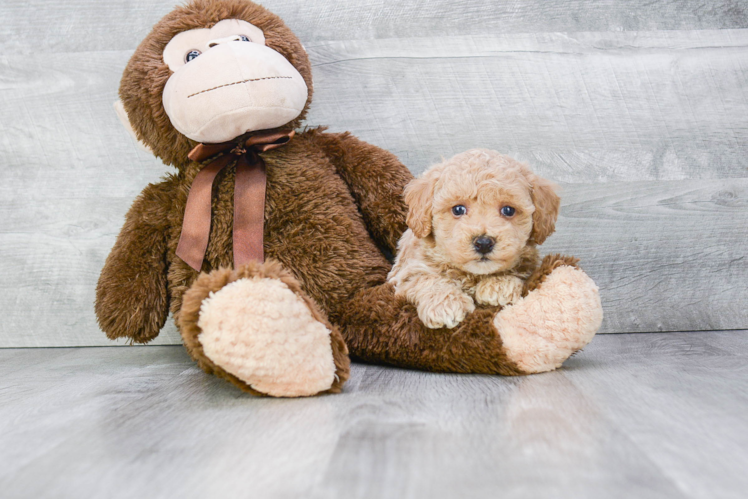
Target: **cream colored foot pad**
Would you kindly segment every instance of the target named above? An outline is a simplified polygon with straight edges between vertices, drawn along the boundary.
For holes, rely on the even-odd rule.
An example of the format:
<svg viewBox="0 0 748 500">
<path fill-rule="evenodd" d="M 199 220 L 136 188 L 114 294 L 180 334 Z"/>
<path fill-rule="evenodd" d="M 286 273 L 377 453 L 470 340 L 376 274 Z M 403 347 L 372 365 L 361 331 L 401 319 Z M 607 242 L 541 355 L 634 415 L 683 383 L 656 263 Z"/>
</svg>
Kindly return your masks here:
<svg viewBox="0 0 748 500">
<path fill-rule="evenodd" d="M 554 270 L 545 280 L 541 286 L 514 304 L 502 309 L 494 320 L 494 324 L 499 332 L 508 357 L 524 371 L 532 373 L 549 371 L 559 367 L 574 352 L 585 346 L 593 337 L 600 327 L 602 320 L 602 309 L 597 286 L 583 271 L 569 266 L 563 266 Z"/>
<path fill-rule="evenodd" d="M 335 370 L 328 328 L 313 318 L 306 304 L 278 279 L 240 279 L 211 294 L 202 302 L 198 324 L 202 331 L 198 338 L 208 358 L 222 368 L 248 384 L 256 390 L 273 396 L 290 397 L 313 395 L 330 388 L 334 380 Z"/>
</svg>

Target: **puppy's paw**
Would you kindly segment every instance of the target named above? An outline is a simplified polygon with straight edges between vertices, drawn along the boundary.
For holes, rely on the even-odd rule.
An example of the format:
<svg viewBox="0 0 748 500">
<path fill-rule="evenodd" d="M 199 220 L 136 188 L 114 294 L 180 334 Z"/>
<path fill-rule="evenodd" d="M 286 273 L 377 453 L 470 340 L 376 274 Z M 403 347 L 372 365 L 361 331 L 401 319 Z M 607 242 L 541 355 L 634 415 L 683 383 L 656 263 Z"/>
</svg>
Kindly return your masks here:
<svg viewBox="0 0 748 500">
<path fill-rule="evenodd" d="M 475 311 L 475 305 L 471 297 L 457 289 L 453 290 L 439 290 L 437 289 L 422 295 L 419 299 L 417 310 L 420 319 L 427 328 L 436 329 L 444 327 L 453 328 L 459 324 L 465 317 L 469 313 Z"/>
<path fill-rule="evenodd" d="M 516 302 L 521 296 L 524 285 L 524 280 L 515 276 L 498 276 L 496 277 L 489 277 L 480 281 L 476 288 L 475 295 L 476 302 L 483 305 L 504 306 Z"/>
</svg>

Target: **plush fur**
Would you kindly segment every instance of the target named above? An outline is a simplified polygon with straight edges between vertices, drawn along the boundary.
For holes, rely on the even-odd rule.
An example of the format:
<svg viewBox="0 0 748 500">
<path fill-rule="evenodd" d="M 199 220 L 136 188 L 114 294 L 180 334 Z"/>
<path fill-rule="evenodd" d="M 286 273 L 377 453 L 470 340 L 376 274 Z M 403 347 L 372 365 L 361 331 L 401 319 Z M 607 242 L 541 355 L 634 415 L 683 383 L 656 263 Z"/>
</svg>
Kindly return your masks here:
<svg viewBox="0 0 748 500">
<path fill-rule="evenodd" d="M 167 15 L 138 47 L 123 74 L 120 95 L 128 118 L 141 142 L 178 171 L 145 188 L 128 213 L 123 228 L 103 268 L 97 288 L 96 311 L 99 323 L 110 338 L 126 338 L 144 344 L 157 336 L 171 309 L 187 349 L 201 368 L 253 394 L 291 396 L 340 391 L 349 373 L 348 349 L 358 359 L 437 371 L 520 374 L 529 372 L 514 353 L 507 351 L 493 321 L 499 308 L 480 306 L 454 330 L 426 330 L 412 306 L 395 296 L 392 286 L 385 282 L 398 241 L 406 229 L 406 206 L 401 194 L 413 175 L 391 154 L 346 134 L 330 134 L 321 129 L 301 131 L 287 146 L 263 153 L 267 169 L 264 247 L 267 261 L 232 269 L 232 243 L 234 166 L 230 164 L 215 178 L 210 237 L 201 272 L 192 269 L 175 255 L 190 186 L 203 165 L 187 160 L 187 153 L 196 144 L 175 130 L 164 111 L 160 95 L 171 72 L 161 57 L 164 47 L 174 35 L 185 30 L 210 27 L 222 19 L 243 19 L 263 30 L 267 45 L 284 55 L 304 77 L 311 95 L 312 84 L 309 60 L 299 41 L 281 20 L 262 7 L 245 0 L 195 0 Z M 540 219 L 532 229 L 538 244 L 553 227 Z M 526 297 L 529 302 L 546 287 L 539 274 L 527 280 L 540 286 Z M 269 349 L 270 330 L 286 339 Z M 289 375 L 302 362 L 306 374 L 295 380 Z M 288 315 L 296 332 L 283 331 L 283 315 Z M 263 286 L 277 303 L 257 298 Z M 304 113 L 286 126 L 298 127 Z M 255 322 L 266 326 L 266 331 L 254 330 Z M 251 325 L 227 316 L 244 317 Z M 553 273 L 552 263 L 540 270 Z M 273 368 L 260 368 L 264 363 L 274 363 Z M 330 378 L 331 358 L 336 372 Z"/>
<path fill-rule="evenodd" d="M 198 326 L 201 330 L 198 340 L 206 356 L 213 362 L 257 390 L 269 395 L 298 396 L 312 395 L 328 390 L 333 384 L 336 369 L 331 348 L 330 329 L 316 319 L 305 302 L 281 280 L 256 277 L 252 279 L 240 279 L 227 285 L 201 302 Z"/>
<path fill-rule="evenodd" d="M 602 321 L 602 310 L 596 286 L 588 276 L 578 269 L 570 266 L 557 266 L 556 270 L 545 278 L 545 286 L 536 292 L 532 300 L 522 299 L 502 310 L 494 320 L 494 325 L 498 331 L 502 332 L 502 340 L 510 359 L 523 371 L 533 373 L 549 371 L 558 368 L 572 354 L 587 344 L 598 330 Z M 549 321 L 549 316 L 556 319 Z"/>
<path fill-rule="evenodd" d="M 132 125 L 139 139 L 167 164 L 183 169 L 190 163 L 186 155 L 197 144 L 178 132 L 172 125 L 163 108 L 162 97 L 165 85 L 172 73 L 162 56 L 164 49 L 170 40 L 177 34 L 191 29 L 208 28 L 225 19 L 237 19 L 249 22 L 262 30 L 265 38 L 265 45 L 277 51 L 289 60 L 303 77 L 308 89 L 307 103 L 303 112 L 285 128 L 295 128 L 301 125 L 312 98 L 313 90 L 311 67 L 306 53 L 298 39 L 282 20 L 260 5 L 244 0 L 194 0 L 184 6 L 178 7 L 164 17 L 141 43 L 131 58 L 123 74 L 119 94 Z"/>
<path fill-rule="evenodd" d="M 344 335 L 350 352 L 355 358 L 372 363 L 382 363 L 439 372 L 474 373 L 509 375 L 523 375 L 537 372 L 532 364 L 518 364 L 536 344 L 531 342 L 528 348 L 521 344 L 504 345 L 504 326 L 514 325 L 503 319 L 501 307 L 479 306 L 455 328 L 429 329 L 419 321 L 416 308 L 403 297 L 395 297 L 393 285 L 388 284 L 359 292 L 356 303 L 360 307 L 347 309 L 343 322 L 353 332 Z M 536 315 L 527 327 L 520 326 L 530 342 L 535 328 L 547 322 L 567 325 L 566 333 L 569 339 L 578 339 L 574 349 L 561 348 L 557 357 L 565 359 L 575 351 L 583 347 L 599 328 L 602 316 L 597 288 L 590 279 L 577 281 L 578 291 L 567 280 L 558 280 L 559 288 L 545 284 L 558 270 L 570 268 L 587 277 L 575 264 L 575 258 L 549 254 L 525 283 L 521 311 L 532 309 Z M 558 307 L 545 311 L 546 298 L 555 296 Z M 554 340 L 551 335 L 546 353 L 552 353 Z M 580 310 L 589 311 L 587 315 L 577 316 Z M 513 330 L 509 335 L 511 342 L 515 337 Z M 543 365 L 541 371 L 547 371 Z"/>
<path fill-rule="evenodd" d="M 536 241 L 543 241 L 554 229 L 560 202 L 551 183 L 533 174 L 526 165 L 491 150 L 477 149 L 465 152 L 430 168 L 419 178 L 406 185 L 405 198 L 409 207 L 408 222 L 410 228 L 399 241 L 397 258 L 387 280 L 395 286 L 396 294 L 405 297 L 418 308 L 419 316 L 428 328 L 454 327 L 469 313 L 474 310 L 474 303 L 504 306 L 520 298 L 524 283 L 539 263 Z M 476 238 L 490 238 L 495 243 L 489 253 L 479 253 L 475 247 Z M 501 215 L 501 207 L 511 207 L 515 212 L 510 216 Z M 464 207 L 466 214 L 456 216 L 452 211 L 455 206 Z"/>
<path fill-rule="evenodd" d="M 350 366 L 347 348 L 338 329 L 327 321 L 315 303 L 302 291 L 298 281 L 276 261 L 270 260 L 263 264 L 250 263 L 237 270 L 222 268 L 209 273 L 202 273 L 185 295 L 178 325 L 188 351 L 203 370 L 228 380 L 241 389 L 256 395 L 264 394 L 251 386 L 252 376 L 241 377 L 239 373 L 246 366 L 231 367 L 216 363 L 205 351 L 200 338 L 203 332 L 200 323 L 205 304 L 215 295 L 231 284 L 244 280 L 259 281 L 277 281 L 302 300 L 309 311 L 313 320 L 330 332 L 330 344 L 335 365 L 335 374 L 329 389 L 321 392 L 338 393 L 349 376 Z M 292 392 L 284 395 L 300 395 L 299 391 L 309 386 L 303 382 L 295 387 L 291 387 Z M 323 363 L 327 361 L 327 356 L 325 351 L 321 357 Z M 272 313 L 276 320 L 283 314 Z M 252 353 L 253 360 L 246 364 L 254 362 L 257 358 Z M 264 380 L 261 384 L 264 388 L 267 384 Z M 255 310 L 248 308 L 250 314 Z M 290 386 L 286 378 L 286 387 Z M 274 383 L 277 390 L 279 384 Z"/>
</svg>

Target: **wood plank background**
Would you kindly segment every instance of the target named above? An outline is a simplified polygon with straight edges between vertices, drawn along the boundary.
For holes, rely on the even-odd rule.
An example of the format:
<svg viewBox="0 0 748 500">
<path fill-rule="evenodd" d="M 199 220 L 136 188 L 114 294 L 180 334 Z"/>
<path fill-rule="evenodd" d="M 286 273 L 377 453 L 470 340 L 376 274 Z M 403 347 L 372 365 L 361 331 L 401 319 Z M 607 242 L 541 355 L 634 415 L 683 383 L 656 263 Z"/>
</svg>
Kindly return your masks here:
<svg viewBox="0 0 748 500">
<path fill-rule="evenodd" d="M 305 44 L 314 67 L 316 97 L 307 123 L 329 125 L 332 131 L 349 130 L 363 139 L 394 152 L 416 174 L 437 160 L 472 147 L 490 147 L 529 162 L 537 172 L 561 183 L 563 206 L 557 232 L 542 250 L 575 254 L 600 286 L 605 311 L 604 332 L 690 331 L 748 328 L 748 263 L 746 245 L 748 234 L 748 6 L 745 2 L 544 0 L 512 1 L 475 0 L 419 2 L 266 0 L 264 4 L 283 17 Z M 136 148 L 111 110 L 122 71 L 136 45 L 175 2 L 150 0 L 5 1 L 0 4 L 0 229 L 0 347 L 110 345 L 96 325 L 92 306 L 96 279 L 131 202 L 147 183 L 157 181 L 167 167 Z M 178 335 L 170 324 L 156 342 L 179 343 Z"/>
</svg>

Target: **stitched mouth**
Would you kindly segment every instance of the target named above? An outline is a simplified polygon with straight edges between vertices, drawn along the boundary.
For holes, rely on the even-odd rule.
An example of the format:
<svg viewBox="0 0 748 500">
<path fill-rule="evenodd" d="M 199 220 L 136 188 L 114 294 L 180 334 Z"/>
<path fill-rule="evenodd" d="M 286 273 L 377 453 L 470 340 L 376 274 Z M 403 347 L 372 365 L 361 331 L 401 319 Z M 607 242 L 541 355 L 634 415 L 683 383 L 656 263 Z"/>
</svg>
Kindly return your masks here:
<svg viewBox="0 0 748 500">
<path fill-rule="evenodd" d="M 293 79 L 289 76 L 275 76 L 273 77 L 264 77 L 260 78 L 248 79 L 231 83 L 221 85 L 208 89 L 203 90 L 189 95 L 186 98 L 190 98 L 194 96 L 212 91 L 218 89 L 230 86 L 246 83 L 265 80 L 282 79 Z"/>
</svg>

